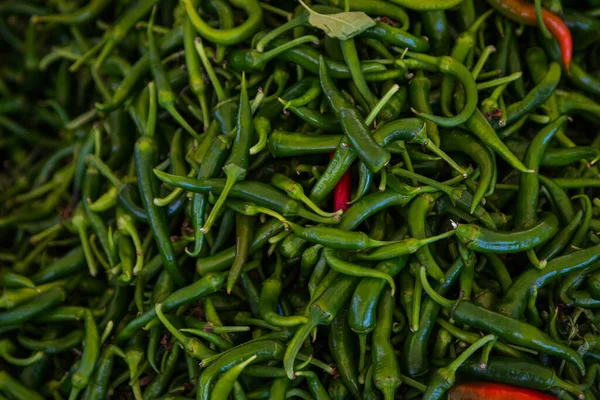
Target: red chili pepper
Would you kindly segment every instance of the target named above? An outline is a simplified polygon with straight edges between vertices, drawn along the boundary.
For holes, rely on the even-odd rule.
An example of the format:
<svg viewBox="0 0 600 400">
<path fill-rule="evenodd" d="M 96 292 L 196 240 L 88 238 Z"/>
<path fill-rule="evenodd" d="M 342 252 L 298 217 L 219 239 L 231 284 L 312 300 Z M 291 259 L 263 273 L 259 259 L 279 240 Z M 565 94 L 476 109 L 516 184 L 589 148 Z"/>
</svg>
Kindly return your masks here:
<svg viewBox="0 0 600 400">
<path fill-rule="evenodd" d="M 557 400 L 556 397 L 540 392 L 529 389 L 495 383 L 481 382 L 476 383 L 465 383 L 453 387 L 448 396 L 448 400 L 479 400 L 483 399 L 490 400 Z"/>
<path fill-rule="evenodd" d="M 571 33 L 566 25 L 559 16 L 544 8 L 542 10 L 542 18 L 545 25 L 558 42 L 561 50 L 563 66 L 569 71 L 572 56 L 573 48 Z M 538 26 L 534 4 L 526 2 L 522 0 L 487 0 L 492 7 L 505 16 L 510 19 L 520 23 L 532 26 Z"/>
<path fill-rule="evenodd" d="M 351 199 L 351 171 L 347 170 L 337 184 L 334 191 L 334 212 L 340 210 L 346 211 L 348 208 L 348 204 Z M 333 155 L 333 153 L 330 153 L 330 159 Z"/>
</svg>

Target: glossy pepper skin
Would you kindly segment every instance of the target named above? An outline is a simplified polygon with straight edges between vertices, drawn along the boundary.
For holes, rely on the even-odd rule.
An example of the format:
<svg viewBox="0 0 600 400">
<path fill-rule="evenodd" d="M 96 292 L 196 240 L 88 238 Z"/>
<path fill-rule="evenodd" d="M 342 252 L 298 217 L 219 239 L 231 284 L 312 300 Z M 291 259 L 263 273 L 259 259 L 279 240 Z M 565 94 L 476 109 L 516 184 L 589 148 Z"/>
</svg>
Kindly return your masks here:
<svg viewBox="0 0 600 400">
<path fill-rule="evenodd" d="M 513 386 L 491 383 L 465 383 L 456 386 L 449 391 L 448 400 L 474 400 L 482 398 L 493 400 L 551 400 L 556 398 L 553 396 L 528 389 Z"/>
<path fill-rule="evenodd" d="M 513 344 L 524 345 L 554 355 L 572 363 L 581 373 L 585 375 L 585 366 L 581 357 L 578 353 L 569 347 L 552 339 L 549 335 L 537 328 L 524 322 L 516 320 L 496 312 L 488 310 L 469 301 L 461 299 L 454 301 L 444 299 L 435 292 L 427 282 L 425 268 L 421 267 L 419 275 L 423 283 L 423 287 L 433 300 L 451 311 L 451 315 L 456 321 L 477 327 L 493 334 Z"/>
<path fill-rule="evenodd" d="M 560 17 L 546 9 L 542 9 L 542 18 L 546 26 L 560 45 L 563 65 L 567 71 L 570 69 L 573 49 L 573 43 L 569 29 Z M 488 0 L 487 2 L 499 12 L 509 18 L 521 23 L 533 26 L 538 26 L 538 22 L 536 16 L 535 5 L 521 0 Z"/>
<path fill-rule="evenodd" d="M 373 172 L 377 172 L 387 164 L 391 158 L 390 154 L 375 142 L 358 112 L 341 94 L 328 74 L 324 60 L 321 58 L 319 62 L 319 75 L 323 91 L 336 115 L 341 122 L 342 128 L 352 147 L 357 152 L 358 156 Z"/>
<path fill-rule="evenodd" d="M 551 239 L 558 229 L 558 218 L 553 214 L 549 214 L 536 224 L 528 228 L 520 230 L 515 230 L 510 232 L 492 231 L 476 225 L 466 224 L 459 224 L 456 229 L 456 237 L 469 248 L 475 251 L 497 253 L 513 253 L 527 250 L 544 243 Z"/>
<path fill-rule="evenodd" d="M 152 175 L 152 166 L 156 165 L 158 156 L 158 148 L 154 136 L 156 113 L 156 95 L 153 88 L 155 86 L 151 84 L 151 104 L 155 104 L 150 113 L 150 117 L 149 129 L 146 129 L 146 135 L 142 136 L 136 143 L 134 149 L 134 156 L 136 167 L 136 173 L 141 196 L 150 224 L 156 238 L 165 267 L 176 283 L 181 286 L 185 283 L 185 279 L 179 268 L 168 230 L 168 226 L 164 210 L 154 204 L 154 198 L 158 188 L 157 182 L 156 178 Z"/>
<path fill-rule="evenodd" d="M 24 0 L 0 2 L 0 55 L 9 60 L 0 67 L 0 360 L 0 399 L 54 398 L 217 399 L 362 399 L 488 397 L 528 398 L 534 389 L 565 399 L 595 397 L 600 347 L 595 326 L 600 318 L 600 199 L 595 199 L 599 181 L 600 82 L 595 71 L 600 63 L 597 1 L 497 0 L 327 0 L 307 2 L 225 0 L 44 2 Z"/>
<path fill-rule="evenodd" d="M 390 340 L 391 335 L 394 307 L 395 303 L 390 291 L 386 289 L 383 293 L 377 308 L 377 319 L 375 328 L 373 332 L 372 347 L 373 367 L 373 378 L 375 386 L 382 391 L 386 400 L 392 400 L 398 388 L 402 383 L 399 363 Z"/>
<path fill-rule="evenodd" d="M 523 387 L 530 389 L 544 391 L 559 387 L 567 390 L 577 396 L 580 392 L 574 385 L 566 382 L 559 378 L 552 369 L 541 365 L 531 360 L 516 360 L 511 358 L 501 357 L 491 357 L 487 364 L 486 368 L 482 368 L 478 363 L 473 361 L 464 363 L 459 369 L 459 375 L 473 379 L 484 379 L 488 381 Z"/>
</svg>

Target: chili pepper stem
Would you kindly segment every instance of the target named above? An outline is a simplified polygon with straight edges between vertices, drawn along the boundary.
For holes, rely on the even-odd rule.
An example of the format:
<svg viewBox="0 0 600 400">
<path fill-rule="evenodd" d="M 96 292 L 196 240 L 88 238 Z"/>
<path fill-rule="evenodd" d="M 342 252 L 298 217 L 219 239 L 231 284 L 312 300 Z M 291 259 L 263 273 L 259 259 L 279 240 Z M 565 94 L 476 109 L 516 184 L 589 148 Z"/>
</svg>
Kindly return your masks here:
<svg viewBox="0 0 600 400">
<path fill-rule="evenodd" d="M 365 119 L 365 123 L 369 126 L 374 122 L 377 116 L 396 93 L 400 90 L 400 85 L 394 84 L 375 105 Z"/>
<path fill-rule="evenodd" d="M 547 261 L 545 260 L 540 260 L 535 253 L 534 249 L 530 249 L 526 251 L 526 254 L 529 260 L 535 268 L 539 269 L 543 269 L 547 266 Z"/>
<path fill-rule="evenodd" d="M 363 370 L 365 366 L 366 348 L 366 343 L 368 335 L 369 334 L 362 333 L 358 334 L 359 342 L 359 357 L 358 370 L 361 371 Z"/>
<path fill-rule="evenodd" d="M 41 351 L 37 352 L 26 358 L 18 358 L 14 357 L 9 353 L 3 349 L 0 352 L 0 357 L 4 359 L 8 363 L 18 366 L 27 366 L 39 361 L 44 356 L 44 352 Z"/>
<path fill-rule="evenodd" d="M 465 189 L 464 190 L 464 186 L 459 188 L 454 188 L 440 183 L 436 181 L 415 173 L 405 170 L 401 168 L 394 168 L 390 171 L 396 175 L 411 179 L 414 179 L 420 182 L 433 187 L 439 190 L 448 195 L 448 196 L 453 203 L 454 204 L 457 198 L 460 198 L 462 193 Z"/>
<path fill-rule="evenodd" d="M 421 281 L 423 289 L 427 294 L 430 298 L 438 304 L 447 309 L 451 309 L 454 303 L 454 302 L 441 296 L 432 288 L 427 279 L 427 275 L 426 268 L 422 266 L 419 269 L 419 278 Z"/>
<path fill-rule="evenodd" d="M 449 366 L 443 369 L 455 371 L 465 362 L 478 350 L 482 347 L 486 345 L 487 343 L 492 342 L 498 339 L 498 337 L 490 334 L 483 337 L 473 344 L 457 357 Z"/>
<path fill-rule="evenodd" d="M 211 84 L 216 95 L 219 103 L 220 103 L 226 100 L 225 92 L 208 58 L 204 49 L 202 40 L 199 36 L 195 38 L 194 45 L 203 65 L 208 76 Z"/>
<path fill-rule="evenodd" d="M 478 91 L 489 89 L 496 87 L 500 87 L 513 81 L 517 80 L 522 77 L 522 72 L 516 72 L 508 76 L 503 77 L 493 80 L 477 84 L 476 86 Z"/>
<path fill-rule="evenodd" d="M 426 148 L 436 155 L 444 160 L 449 165 L 459 173 L 460 173 L 463 178 L 467 178 L 467 173 L 465 169 L 460 166 L 430 140 L 427 140 L 424 144 Z"/>
<path fill-rule="evenodd" d="M 414 298 L 413 301 L 412 317 L 410 329 L 411 332 L 417 332 L 419 327 L 420 321 L 420 315 L 421 305 L 422 291 L 423 287 L 420 279 L 415 279 L 415 285 L 413 295 Z"/>
<path fill-rule="evenodd" d="M 294 366 L 295 360 L 298 354 L 300 349 L 303 345 L 305 340 L 309 337 L 311 333 L 317 326 L 316 322 L 309 320 L 308 322 L 300 326 L 294 335 L 285 351 L 284 358 L 284 368 L 289 379 L 293 379 L 295 375 L 294 370 Z"/>
<path fill-rule="evenodd" d="M 285 43 L 284 44 L 266 52 L 257 54 L 254 57 L 253 62 L 257 65 L 263 65 L 270 60 L 276 57 L 286 51 L 301 44 L 307 43 L 309 42 L 318 45 L 320 40 L 315 36 L 311 35 L 307 35 L 302 37 L 297 38 Z"/>
<path fill-rule="evenodd" d="M 226 176 L 226 181 L 222 191 L 219 197 L 206 221 L 204 226 L 200 229 L 203 234 L 205 234 L 209 232 L 219 213 L 231 189 L 237 181 L 241 180 L 246 174 L 246 169 L 240 167 L 234 164 L 229 164 L 223 168 Z"/>
<path fill-rule="evenodd" d="M 272 30 L 257 42 L 256 46 L 257 52 L 263 53 L 265 48 L 273 39 L 290 30 L 302 25 L 306 22 L 306 18 L 296 17 Z"/>
</svg>

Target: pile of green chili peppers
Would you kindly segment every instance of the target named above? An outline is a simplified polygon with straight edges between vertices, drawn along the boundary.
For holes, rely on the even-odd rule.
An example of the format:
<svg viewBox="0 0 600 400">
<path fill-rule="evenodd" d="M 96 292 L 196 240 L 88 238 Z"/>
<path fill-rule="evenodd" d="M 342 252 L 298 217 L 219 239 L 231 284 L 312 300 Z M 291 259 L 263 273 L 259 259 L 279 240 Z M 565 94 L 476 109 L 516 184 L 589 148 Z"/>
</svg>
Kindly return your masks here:
<svg viewBox="0 0 600 400">
<path fill-rule="evenodd" d="M 0 400 L 73 399 L 366 399 L 474 399 L 465 393 L 497 383 L 512 394 L 488 399 L 600 399 L 600 168 L 600 2 L 596 0 L 310 0 L 0 0 Z"/>
</svg>

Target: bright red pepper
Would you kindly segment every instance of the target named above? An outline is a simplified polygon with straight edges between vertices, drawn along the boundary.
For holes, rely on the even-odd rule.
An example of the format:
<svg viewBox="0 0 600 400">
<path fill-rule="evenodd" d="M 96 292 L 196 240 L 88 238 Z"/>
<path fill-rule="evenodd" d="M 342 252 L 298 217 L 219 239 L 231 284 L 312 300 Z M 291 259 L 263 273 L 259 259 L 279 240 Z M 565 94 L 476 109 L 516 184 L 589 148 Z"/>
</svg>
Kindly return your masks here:
<svg viewBox="0 0 600 400">
<path fill-rule="evenodd" d="M 478 400 L 482 399 L 491 400 L 557 400 L 556 397 L 540 392 L 529 389 L 495 383 L 483 382 L 465 383 L 453 387 L 448 396 L 448 400 Z"/>
<path fill-rule="evenodd" d="M 351 174 L 350 169 L 348 169 L 337 184 L 334 191 L 334 203 L 333 212 L 337 211 L 341 209 L 345 212 L 348 208 L 348 204 L 351 199 Z M 330 153 L 330 159 L 333 155 L 333 153 Z"/>
<path fill-rule="evenodd" d="M 566 25 L 560 17 L 547 9 L 542 8 L 542 18 L 545 25 L 558 42 L 561 50 L 563 64 L 567 71 L 569 70 L 572 57 L 573 47 L 571 33 Z M 514 21 L 531 26 L 538 26 L 534 4 L 521 0 L 488 0 L 488 3 L 495 9 L 506 17 Z"/>
</svg>

